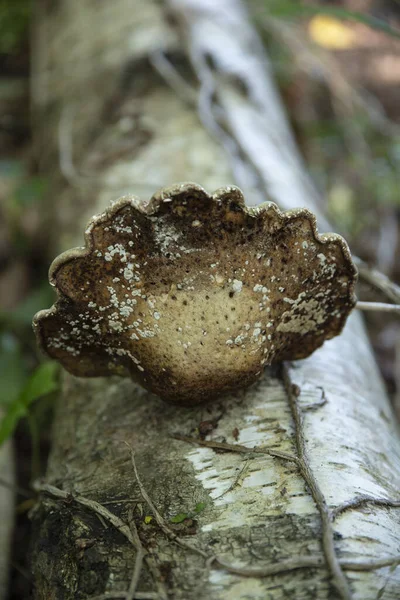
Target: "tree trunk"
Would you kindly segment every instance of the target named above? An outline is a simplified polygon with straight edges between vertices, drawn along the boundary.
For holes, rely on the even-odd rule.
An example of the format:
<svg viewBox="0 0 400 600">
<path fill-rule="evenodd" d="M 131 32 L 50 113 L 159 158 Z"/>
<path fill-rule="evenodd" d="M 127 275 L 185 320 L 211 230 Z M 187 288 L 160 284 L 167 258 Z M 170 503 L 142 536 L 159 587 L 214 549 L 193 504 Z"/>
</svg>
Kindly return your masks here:
<svg viewBox="0 0 400 600">
<path fill-rule="evenodd" d="M 308 359 L 280 368 L 267 369 L 261 383 L 211 404 L 190 409 L 169 406 L 128 380 L 63 378 L 63 391 L 54 423 L 53 444 L 41 501 L 34 515 L 36 534 L 33 552 L 36 599 L 96 598 L 267 599 L 394 599 L 400 596 L 399 537 L 400 444 L 393 417 L 360 317 L 354 313 L 341 336 L 329 342 Z M 239 184 L 252 204 L 271 197 L 283 207 L 308 206 L 319 214 L 319 199 L 301 163 L 271 78 L 267 58 L 241 4 L 235 0 L 175 0 L 162 4 L 153 0 L 79 1 L 43 2 L 36 26 L 34 106 L 37 120 L 37 140 L 43 167 L 53 178 L 53 193 L 48 218 L 52 225 L 54 249 L 61 250 L 80 242 L 85 221 L 123 193 L 134 193 L 146 198 L 161 186 L 184 180 L 198 182 L 210 192 L 222 185 Z M 191 444 L 173 435 L 197 437 L 199 432 L 215 427 L 206 438 L 212 447 Z M 243 447 L 257 449 L 250 454 Z"/>
</svg>

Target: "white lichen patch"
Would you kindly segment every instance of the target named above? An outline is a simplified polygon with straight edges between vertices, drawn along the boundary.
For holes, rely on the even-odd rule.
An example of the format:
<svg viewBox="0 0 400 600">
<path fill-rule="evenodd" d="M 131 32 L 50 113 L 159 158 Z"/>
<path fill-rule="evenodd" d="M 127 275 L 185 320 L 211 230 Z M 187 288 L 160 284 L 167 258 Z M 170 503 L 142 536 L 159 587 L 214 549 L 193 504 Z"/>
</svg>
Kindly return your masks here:
<svg viewBox="0 0 400 600">
<path fill-rule="evenodd" d="M 312 331 L 316 330 L 318 326 L 324 323 L 326 319 L 326 309 L 324 303 L 313 298 L 303 301 L 307 293 L 303 292 L 292 302 L 290 310 L 284 312 L 281 317 L 281 320 L 277 327 L 277 331 L 282 332 L 287 332 L 303 334 Z"/>
<path fill-rule="evenodd" d="M 234 279 L 232 283 L 232 284 L 231 288 L 234 293 L 239 293 L 242 291 L 243 283 L 243 282 L 236 279 Z"/>
<path fill-rule="evenodd" d="M 169 253 L 171 258 L 176 257 L 176 251 L 175 254 L 171 251 L 178 243 L 183 233 L 179 231 L 174 224 L 166 222 L 166 219 L 158 219 L 156 216 L 151 218 L 153 224 L 154 232 L 154 242 L 156 246 L 161 252 L 163 254 Z"/>
</svg>

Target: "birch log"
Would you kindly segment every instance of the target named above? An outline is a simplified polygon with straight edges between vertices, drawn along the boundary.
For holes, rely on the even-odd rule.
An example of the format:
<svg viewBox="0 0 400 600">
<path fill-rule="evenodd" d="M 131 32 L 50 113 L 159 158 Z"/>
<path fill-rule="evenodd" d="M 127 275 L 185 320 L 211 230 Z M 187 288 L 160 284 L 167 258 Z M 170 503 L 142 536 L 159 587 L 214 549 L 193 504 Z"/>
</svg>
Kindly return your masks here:
<svg viewBox="0 0 400 600">
<path fill-rule="evenodd" d="M 109 598 L 243 599 L 394 600 L 400 596 L 400 492 L 400 444 L 393 417 L 360 317 L 354 313 L 342 335 L 302 362 L 268 370 L 260 384 L 210 405 L 186 409 L 166 405 L 128 380 L 108 379 L 82 380 L 66 375 L 54 425 L 53 445 L 40 503 L 34 515 L 36 533 L 33 556 L 36 599 Z M 37 141 L 44 170 L 53 174 L 53 203 L 48 207 L 57 251 L 80 242 L 86 218 L 101 211 L 112 200 L 127 192 L 147 197 L 161 186 L 184 180 L 197 181 L 210 191 L 224 184 L 239 183 L 252 203 L 272 197 L 283 208 L 306 205 L 319 213 L 319 199 L 300 159 L 275 89 L 265 53 L 242 5 L 237 0 L 172 0 L 165 4 L 150 0 L 115 0 L 111 2 L 61 0 L 40 4 L 36 28 L 33 100 L 37 125 Z M 210 428 L 204 446 L 187 441 Z"/>
</svg>

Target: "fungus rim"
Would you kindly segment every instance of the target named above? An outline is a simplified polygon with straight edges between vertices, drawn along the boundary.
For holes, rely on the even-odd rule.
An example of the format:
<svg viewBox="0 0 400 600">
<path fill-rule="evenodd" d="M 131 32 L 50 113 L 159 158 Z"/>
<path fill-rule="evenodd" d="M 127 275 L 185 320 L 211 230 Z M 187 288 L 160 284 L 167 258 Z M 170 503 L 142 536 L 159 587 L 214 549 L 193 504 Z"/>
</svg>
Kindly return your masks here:
<svg viewBox="0 0 400 600">
<path fill-rule="evenodd" d="M 276 203 L 268 201 L 254 207 L 250 207 L 246 205 L 243 193 L 237 186 L 226 186 L 220 187 L 211 195 L 200 185 L 190 182 L 184 182 L 162 188 L 155 192 L 149 200 L 142 200 L 137 196 L 131 194 L 122 196 L 114 201 L 101 213 L 92 217 L 89 221 L 84 232 L 84 246 L 74 247 L 63 252 L 54 259 L 49 267 L 49 283 L 56 290 L 57 298 L 50 308 L 40 310 L 34 315 L 32 324 L 39 348 L 46 355 L 52 358 L 47 350 L 45 342 L 45 336 L 41 326 L 41 319 L 58 315 L 60 304 L 72 301 L 57 287 L 56 274 L 64 265 L 77 259 L 89 256 L 96 248 L 94 242 L 92 231 L 95 226 L 109 221 L 128 205 L 140 213 L 147 216 L 156 216 L 163 203 L 172 202 L 180 195 L 194 193 L 214 202 L 221 202 L 228 197 L 236 203 L 245 214 L 258 219 L 263 212 L 274 211 L 283 227 L 295 219 L 304 218 L 310 223 L 313 238 L 318 244 L 327 245 L 331 243 L 339 244 L 349 275 L 349 285 L 348 290 L 349 308 L 348 317 L 356 305 L 357 300 L 355 289 L 358 277 L 358 270 L 353 260 L 347 241 L 338 233 L 318 233 L 317 220 L 313 212 L 306 208 L 297 208 L 286 211 L 281 211 Z M 334 337 L 341 334 L 346 323 L 346 316 Z M 321 345 L 330 338 L 326 336 Z"/>
</svg>

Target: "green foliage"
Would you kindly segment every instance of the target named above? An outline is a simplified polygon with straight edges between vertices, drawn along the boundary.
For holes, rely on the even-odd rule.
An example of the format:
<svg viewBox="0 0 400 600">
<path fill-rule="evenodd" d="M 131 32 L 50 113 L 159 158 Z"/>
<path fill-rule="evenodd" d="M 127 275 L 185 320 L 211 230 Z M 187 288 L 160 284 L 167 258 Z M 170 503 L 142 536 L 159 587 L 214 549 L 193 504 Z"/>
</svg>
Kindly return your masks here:
<svg viewBox="0 0 400 600">
<path fill-rule="evenodd" d="M 8 167 L 9 170 L 6 176 L 16 179 L 16 185 L 7 198 L 5 205 L 6 218 L 10 221 L 17 221 L 21 218 L 23 211 L 32 206 L 39 205 L 44 202 L 47 183 L 45 178 L 38 176 L 31 176 L 27 173 L 17 173 L 18 165 L 12 165 L 9 160 L 6 165 L 2 165 L 0 160 L 0 167 Z M 15 169 L 15 175 L 12 174 Z"/>
<path fill-rule="evenodd" d="M 32 434 L 33 421 L 30 417 L 30 407 L 38 399 L 48 395 L 56 390 L 58 386 L 57 382 L 58 364 L 51 362 L 45 362 L 41 364 L 32 371 L 29 362 L 24 354 L 21 343 L 11 331 L 0 332 L 0 408 L 3 414 L 0 424 L 0 445 L 12 435 L 19 421 L 24 417 L 29 417 L 29 428 Z"/>
<path fill-rule="evenodd" d="M 176 524 L 181 523 L 189 517 L 190 516 L 186 513 L 180 513 L 175 516 L 171 518 L 170 517 L 170 522 Z"/>
<path fill-rule="evenodd" d="M 336 18 L 356 21 L 400 38 L 399 30 L 392 29 L 387 23 L 369 15 L 350 12 L 344 9 L 326 4 L 306 4 L 297 0 L 250 0 L 255 18 L 259 18 L 262 34 L 268 49 L 277 79 L 283 94 L 292 104 L 289 108 L 305 159 L 319 188 L 326 193 L 328 214 L 337 229 L 357 244 L 365 230 L 374 231 L 378 224 L 377 214 L 388 214 L 399 209 L 400 135 L 398 126 L 390 121 L 390 104 L 387 117 L 380 107 L 382 91 L 375 103 L 373 92 L 368 95 L 358 85 L 356 77 L 354 95 L 351 89 L 352 76 L 343 74 L 349 85 L 347 90 L 342 89 L 339 95 L 328 83 L 336 78 L 328 73 L 325 79 L 313 76 L 313 66 L 310 60 L 308 77 L 299 76 L 298 64 L 289 45 L 282 43 L 282 38 L 266 26 L 269 16 L 290 20 L 322 14 Z M 306 44 L 304 33 L 293 28 L 293 37 L 297 36 Z M 303 110 L 308 102 L 312 102 L 312 110 Z M 309 52 L 313 52 L 314 46 L 310 38 Z M 316 65 L 320 55 L 316 50 Z"/>
<path fill-rule="evenodd" d="M 0 445 L 12 435 L 20 419 L 28 415 L 29 407 L 38 399 L 55 391 L 58 387 L 57 379 L 58 365 L 52 362 L 46 362 L 38 366 L 29 377 L 18 378 L 21 373 L 20 367 L 21 361 L 17 361 L 15 355 L 10 357 L 8 363 L 13 369 L 11 377 L 15 377 L 14 383 L 8 386 L 8 393 L 2 393 L 2 404 L 6 407 L 5 414 L 0 424 Z"/>
<path fill-rule="evenodd" d="M 16 189 L 12 197 L 17 207 L 23 209 L 33 204 L 39 203 L 43 200 L 47 182 L 43 177 L 37 176 L 32 176 L 27 179 L 23 180 Z"/>
<path fill-rule="evenodd" d="M 57 388 L 56 375 L 59 369 L 55 363 L 46 362 L 41 364 L 32 330 L 32 317 L 39 310 L 52 304 L 55 294 L 38 266 L 33 262 L 31 273 L 22 275 L 36 283 L 28 294 L 11 310 L 0 309 L 0 444 L 10 437 L 21 419 L 25 419 L 24 424 L 31 439 L 32 477 L 39 475 L 40 441 L 46 428 L 51 414 L 52 398 L 50 394 Z M 31 214 L 34 219 L 45 196 L 46 180 L 30 173 L 28 166 L 23 161 L 2 159 L 0 163 L 0 178 L 4 184 L 5 194 L 1 214 L 8 232 L 13 256 L 18 257 L 29 265 L 32 251 L 32 240 L 26 235 L 25 226 Z M 14 15 L 21 15 L 25 1 L 17 0 L 7 6 L 0 0 L 0 38 L 6 22 L 4 17 L 6 8 Z M 38 258 L 34 254 L 34 261 Z M 35 402 L 40 398 L 40 403 Z"/>
<path fill-rule="evenodd" d="M 28 28 L 31 12 L 31 0 L 0 0 L 0 53 L 5 54 L 10 54 L 16 51 L 27 35 Z"/>
<path fill-rule="evenodd" d="M 187 519 L 193 518 L 204 510 L 206 506 L 206 503 L 202 502 L 196 504 L 195 508 L 191 512 L 187 513 L 179 513 L 176 515 L 170 518 L 170 522 L 176 524 L 182 523 L 183 522 Z"/>
<path fill-rule="evenodd" d="M 21 389 L 21 382 L 25 380 L 27 375 L 20 345 L 14 336 L 10 334 L 0 335 L 0 379 L 1 383 L 0 390 L 0 407 L 9 406 L 18 395 Z"/>
<path fill-rule="evenodd" d="M 12 160 L 0 159 L 0 177 L 4 186 L 5 196 L 2 202 L 0 217 L 6 226 L 13 249 L 13 253 L 26 258 L 31 252 L 30 244 L 32 240 L 27 233 L 27 225 L 29 231 L 29 219 L 33 217 L 33 222 L 37 221 L 40 214 L 46 211 L 46 193 L 47 182 L 46 178 L 31 174 L 27 165 L 20 160 Z"/>
<path fill-rule="evenodd" d="M 307 147 L 317 149 L 312 151 L 311 162 L 313 163 L 314 175 L 319 175 L 314 170 L 319 168 L 326 175 L 320 186 L 330 190 L 342 184 L 349 189 L 345 194 L 333 194 L 336 199 L 340 198 L 338 205 L 343 206 L 347 214 L 346 219 L 351 219 L 344 229 L 356 234 L 356 229 L 365 226 L 364 218 L 368 218 L 368 208 L 376 209 L 377 205 L 396 208 L 400 207 L 399 185 L 400 159 L 400 137 L 396 134 L 390 135 L 377 129 L 366 113 L 359 110 L 341 122 L 333 118 L 329 122 L 319 121 L 313 126 L 304 128 L 303 133 L 307 140 Z M 350 190 L 355 188 L 357 184 L 356 198 L 349 198 Z M 357 141 L 361 147 L 353 149 Z M 344 204 L 344 196 L 348 196 Z"/>
<path fill-rule="evenodd" d="M 318 14 L 330 16 L 339 19 L 348 20 L 362 23 L 374 29 L 380 30 L 393 37 L 400 38 L 400 32 L 390 26 L 387 22 L 367 14 L 348 10 L 340 7 L 325 5 L 319 5 L 305 4 L 298 0 L 251 0 L 251 3 L 259 9 L 263 7 L 269 16 L 287 19 L 301 17 L 310 17 Z"/>
</svg>

